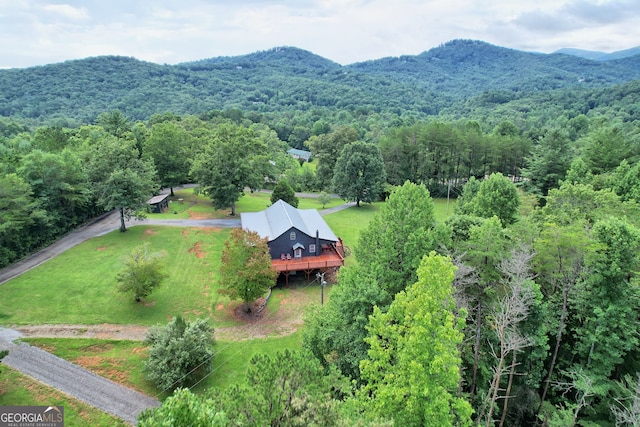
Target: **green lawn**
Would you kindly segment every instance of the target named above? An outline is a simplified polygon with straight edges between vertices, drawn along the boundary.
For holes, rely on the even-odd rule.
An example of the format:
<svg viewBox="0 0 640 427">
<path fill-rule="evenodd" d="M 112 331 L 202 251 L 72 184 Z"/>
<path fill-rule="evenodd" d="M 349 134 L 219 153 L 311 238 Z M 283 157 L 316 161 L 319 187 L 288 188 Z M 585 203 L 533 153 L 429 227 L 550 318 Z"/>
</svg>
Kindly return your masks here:
<svg viewBox="0 0 640 427">
<path fill-rule="evenodd" d="M 216 292 L 216 283 L 223 244 L 229 234 L 228 230 L 149 226 L 133 226 L 124 234 L 117 231 L 87 241 L 32 270 L 2 285 L 2 304 L 0 310 L 0 321 L 4 325 L 58 323 L 83 324 L 112 323 L 150 325 L 162 323 L 179 314 L 188 319 L 199 317 L 216 316 L 211 307 L 228 301 Z M 167 271 L 170 277 L 142 303 L 136 303 L 132 295 L 117 292 L 115 276 L 121 267 L 123 258 L 136 246 L 149 241 L 153 250 L 166 252 Z"/>
<path fill-rule="evenodd" d="M 0 370 L 0 406 L 64 406 L 64 426 L 69 427 L 81 427 L 90 426 L 99 427 L 128 426 L 123 421 L 45 385 L 6 366 L 2 366 Z"/>
<path fill-rule="evenodd" d="M 168 211 L 165 213 L 149 213 L 148 217 L 152 219 L 219 219 L 232 218 L 230 215 L 230 208 L 219 210 L 215 210 L 210 199 L 204 196 L 195 194 L 192 188 L 187 189 L 174 190 L 175 196 L 169 198 L 170 202 Z M 246 192 L 236 204 L 236 212 L 238 216 L 242 212 L 255 212 L 266 209 L 271 203 L 269 193 L 257 192 Z M 299 209 L 317 209 L 321 210 L 323 208 L 316 198 L 299 198 Z M 343 199 L 335 198 L 324 208 L 333 207 L 345 203 Z"/>
</svg>

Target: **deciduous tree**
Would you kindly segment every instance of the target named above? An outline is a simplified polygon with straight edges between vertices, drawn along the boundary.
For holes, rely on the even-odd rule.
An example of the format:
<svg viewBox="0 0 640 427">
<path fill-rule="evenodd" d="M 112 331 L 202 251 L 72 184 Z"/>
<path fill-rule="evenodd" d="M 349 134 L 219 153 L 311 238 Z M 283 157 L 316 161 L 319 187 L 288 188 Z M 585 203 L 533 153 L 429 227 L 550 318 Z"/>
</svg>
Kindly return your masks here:
<svg viewBox="0 0 640 427">
<path fill-rule="evenodd" d="M 424 258 L 418 270 L 418 281 L 406 290 L 397 294 L 386 313 L 376 307 L 367 327 L 370 336 L 365 340 L 370 344 L 369 359 L 361 361 L 361 370 L 365 384 L 358 394 L 359 402 L 365 410 L 365 416 L 393 416 L 396 425 L 411 426 L 456 426 L 471 425 L 472 408 L 468 402 L 458 396 L 457 392 L 460 380 L 460 370 L 461 361 L 458 346 L 462 343 L 465 313 L 456 313 L 452 284 L 455 268 L 449 258 L 432 253 Z"/>
<path fill-rule="evenodd" d="M 260 297 L 265 295 L 266 291 L 274 285 L 278 274 L 271 264 L 271 259 L 266 240 L 262 238 L 255 232 L 237 228 L 232 230 L 223 250 L 220 272 L 220 292 L 228 296 L 232 299 L 241 299 L 244 303 L 246 312 L 250 311 L 249 303 Z"/>
<path fill-rule="evenodd" d="M 133 216 L 144 218 L 148 199 L 157 188 L 155 167 L 152 162 L 140 159 L 137 150 L 132 141 L 122 140 L 107 136 L 101 138 L 98 143 L 92 146 L 84 153 L 87 172 L 92 191 L 96 198 L 98 206 L 106 211 L 118 209 L 120 213 L 120 232 L 126 231 L 125 220 Z"/>
<path fill-rule="evenodd" d="M 193 161 L 191 173 L 195 179 L 201 186 L 204 192 L 211 197 L 214 205 L 218 210 L 231 206 L 231 216 L 235 215 L 235 203 L 243 194 L 246 186 L 253 190 L 258 189 L 263 185 L 268 166 L 267 147 L 252 129 L 226 123 L 219 126 L 209 135 L 209 141 Z"/>
<path fill-rule="evenodd" d="M 163 270 L 165 266 L 163 258 L 164 253 L 151 253 L 148 242 L 133 249 L 131 253 L 124 261 L 124 268 L 117 274 L 118 287 L 118 291 L 127 293 L 132 292 L 136 301 L 140 301 L 151 293 L 168 276 Z"/>
<path fill-rule="evenodd" d="M 335 165 L 333 180 L 333 186 L 337 193 L 345 200 L 355 201 L 358 208 L 361 201 L 370 203 L 378 200 L 383 190 L 386 177 L 382 156 L 378 147 L 374 144 L 362 142 L 354 142 L 344 147 L 341 151 Z"/>
<path fill-rule="evenodd" d="M 188 181 L 190 136 L 184 129 L 171 122 L 163 122 L 154 125 L 151 129 L 150 133 L 144 144 L 143 155 L 152 159 L 156 168 L 161 186 L 170 188 L 171 195 L 174 196 L 173 188 Z"/>
<path fill-rule="evenodd" d="M 219 410 L 216 410 L 214 402 L 210 399 L 194 394 L 187 388 L 177 388 L 172 395 L 165 400 L 160 407 L 147 409 L 138 416 L 138 427 L 155 427 L 159 426 L 170 427 L 182 427 L 186 426 L 195 427 L 228 427 L 229 421 L 225 413 Z"/>
</svg>

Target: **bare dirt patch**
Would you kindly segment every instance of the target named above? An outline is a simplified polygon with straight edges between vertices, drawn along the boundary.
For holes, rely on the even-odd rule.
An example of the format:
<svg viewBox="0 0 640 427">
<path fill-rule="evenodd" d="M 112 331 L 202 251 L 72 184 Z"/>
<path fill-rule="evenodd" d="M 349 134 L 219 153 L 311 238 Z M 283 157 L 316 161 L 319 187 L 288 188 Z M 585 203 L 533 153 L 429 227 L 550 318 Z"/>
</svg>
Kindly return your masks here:
<svg viewBox="0 0 640 427">
<path fill-rule="evenodd" d="M 201 250 L 201 242 L 196 242 L 189 250 L 188 252 L 191 253 L 195 254 L 196 257 L 201 259 L 202 258 L 207 254 Z"/>
<path fill-rule="evenodd" d="M 145 235 L 154 235 L 158 233 L 158 231 L 150 228 L 146 228 L 144 232 Z"/>
<path fill-rule="evenodd" d="M 106 247 L 105 246 L 101 246 L 97 248 L 96 249 L 96 250 L 101 251 L 107 250 L 106 249 Z"/>
<path fill-rule="evenodd" d="M 66 324 L 50 325 L 21 326 L 17 326 L 12 329 L 17 330 L 27 337 L 60 338 L 89 338 L 142 341 L 145 339 L 149 327 L 137 325 L 118 325 L 112 324 L 90 325 L 72 325 Z"/>
<path fill-rule="evenodd" d="M 189 219 L 196 220 L 212 219 L 210 215 L 206 213 L 198 212 L 188 211 L 189 217 Z"/>
</svg>

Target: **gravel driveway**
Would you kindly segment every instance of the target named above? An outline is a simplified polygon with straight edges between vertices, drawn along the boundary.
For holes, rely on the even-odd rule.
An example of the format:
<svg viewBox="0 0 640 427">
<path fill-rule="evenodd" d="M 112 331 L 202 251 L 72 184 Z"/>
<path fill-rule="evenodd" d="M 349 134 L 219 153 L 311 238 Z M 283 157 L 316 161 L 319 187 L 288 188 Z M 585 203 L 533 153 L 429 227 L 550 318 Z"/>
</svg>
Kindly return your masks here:
<svg viewBox="0 0 640 427">
<path fill-rule="evenodd" d="M 25 343 L 14 343 L 13 341 L 20 338 L 20 333 L 10 329 L 0 328 L 0 350 L 9 350 L 9 354 L 1 362 L 61 391 L 134 425 L 136 424 L 138 415 L 142 410 L 160 405 L 158 400 L 110 381 L 72 363 L 66 361 L 38 348 L 29 345 Z"/>
</svg>

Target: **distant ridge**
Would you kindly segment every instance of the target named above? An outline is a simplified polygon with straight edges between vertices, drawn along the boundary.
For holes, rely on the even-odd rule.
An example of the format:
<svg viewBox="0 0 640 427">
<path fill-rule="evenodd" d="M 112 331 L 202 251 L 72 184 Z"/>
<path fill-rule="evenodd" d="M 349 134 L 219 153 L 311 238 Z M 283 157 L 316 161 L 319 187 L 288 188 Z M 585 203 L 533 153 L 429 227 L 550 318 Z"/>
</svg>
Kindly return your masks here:
<svg viewBox="0 0 640 427">
<path fill-rule="evenodd" d="M 632 48 L 618 51 L 610 53 L 572 48 L 565 48 L 552 52 L 555 53 L 565 54 L 587 59 L 599 61 L 606 61 L 626 58 L 640 54 L 640 46 Z"/>
<path fill-rule="evenodd" d="M 503 103 L 529 94 L 564 89 L 588 89 L 608 87 L 640 79 L 640 55 L 630 56 L 633 50 L 627 50 L 625 58 L 613 60 L 591 60 L 574 55 L 533 53 L 496 46 L 479 40 L 453 40 L 417 55 L 406 55 L 343 65 L 296 47 L 279 47 L 242 56 L 212 58 L 175 65 L 162 65 L 121 56 L 94 57 L 29 68 L 0 70 L 0 116 L 13 116 L 43 123 L 72 120 L 77 123 L 90 123 L 103 112 L 117 109 L 134 120 L 145 120 L 157 113 L 199 114 L 214 110 L 234 109 L 264 113 L 286 110 L 309 111 L 317 108 L 401 114 L 434 115 L 456 103 L 484 94 L 491 103 Z"/>
</svg>

